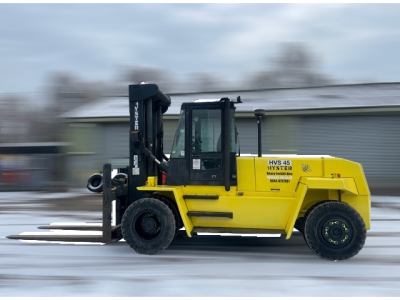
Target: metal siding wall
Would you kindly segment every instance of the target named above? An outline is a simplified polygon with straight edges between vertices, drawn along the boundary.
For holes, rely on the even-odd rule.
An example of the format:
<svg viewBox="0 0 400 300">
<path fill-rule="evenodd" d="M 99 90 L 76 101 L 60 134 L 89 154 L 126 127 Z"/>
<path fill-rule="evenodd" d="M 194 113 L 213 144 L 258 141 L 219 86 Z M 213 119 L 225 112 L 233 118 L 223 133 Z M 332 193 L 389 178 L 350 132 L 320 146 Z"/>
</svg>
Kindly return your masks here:
<svg viewBox="0 0 400 300">
<path fill-rule="evenodd" d="M 103 126 L 103 150 L 104 156 L 106 160 L 112 162 L 113 159 L 126 159 L 129 164 L 129 123 L 117 123 L 111 124 L 106 122 Z"/>
<path fill-rule="evenodd" d="M 66 134 L 66 140 L 73 143 L 73 146 L 68 148 L 67 152 L 65 170 L 66 174 L 65 177 L 67 181 L 78 187 L 82 188 L 86 187 L 87 180 L 92 173 L 102 170 L 103 159 L 102 148 L 102 128 L 101 124 L 73 123 L 69 125 Z"/>
<path fill-rule="evenodd" d="M 251 154 L 256 155 L 258 150 L 257 140 L 258 138 L 257 131 L 258 129 L 256 116 L 252 119 L 242 119 L 236 118 L 235 123 L 236 121 L 236 128 L 237 128 L 241 154 Z M 263 141 L 265 141 L 266 132 L 262 132 Z M 263 147 L 263 152 L 265 152 L 265 147 Z"/>
<path fill-rule="evenodd" d="M 297 154 L 298 150 L 298 146 L 296 142 L 297 130 L 299 119 L 297 116 L 267 116 L 263 118 L 263 150 L 263 154 Z"/>
<path fill-rule="evenodd" d="M 103 154 L 102 166 L 106 163 L 110 163 L 113 169 L 129 167 L 129 138 L 130 124 L 127 122 L 122 122 L 120 123 L 106 123 L 102 124 L 103 128 L 103 135 L 102 156 Z"/>
<path fill-rule="evenodd" d="M 298 146 L 298 154 L 325 154 L 346 159 L 357 162 L 362 164 L 370 187 L 398 187 L 400 180 L 400 159 L 399 155 L 400 143 L 400 118 L 397 116 L 306 116 L 301 118 L 301 122 L 297 128 L 297 135 L 296 143 Z"/>
<path fill-rule="evenodd" d="M 178 119 L 169 119 L 167 120 L 163 120 L 163 126 L 164 136 L 163 140 L 164 148 L 164 153 L 169 155 L 172 149 L 172 146 L 178 124 Z"/>
<path fill-rule="evenodd" d="M 282 154 L 329 155 L 343 158 L 362 163 L 370 187 L 398 187 L 400 183 L 400 117 L 392 116 L 267 116 L 262 119 L 262 146 L 263 154 Z M 83 187 L 86 185 L 86 171 L 100 169 L 104 163 L 120 159 L 128 159 L 129 149 L 129 123 L 99 124 L 90 130 L 84 129 L 79 129 L 79 134 L 84 134 L 89 142 L 90 148 L 85 150 L 96 154 L 81 155 L 77 154 L 68 156 L 69 180 Z M 257 154 L 257 118 L 236 118 L 236 122 L 241 150 L 241 154 Z M 170 154 L 178 120 L 164 120 L 164 150 L 165 154 Z"/>
<path fill-rule="evenodd" d="M 103 124 L 104 136 L 105 138 L 103 144 L 104 157 L 108 160 L 129 158 L 129 123 L 118 123 L 116 124 Z M 178 123 L 178 119 L 174 120 L 163 120 L 164 140 L 164 150 L 165 154 L 169 154 L 172 148 L 172 145 Z"/>
<path fill-rule="evenodd" d="M 287 154 L 310 155 L 329 155 L 354 161 L 362 164 L 370 187 L 386 188 L 398 188 L 400 184 L 400 118 L 396 116 L 366 116 L 359 115 L 355 116 L 265 116 L 262 121 L 262 154 Z M 248 119 L 236 119 L 237 127 L 242 154 L 257 154 L 257 119 Z"/>
<path fill-rule="evenodd" d="M 296 130 L 297 126 L 297 117 L 267 116 L 262 119 L 262 154 L 295 154 L 296 145 L 294 141 L 294 138 L 297 132 Z M 236 124 L 239 136 L 241 154 L 249 154 L 258 155 L 258 127 L 257 120 L 255 117 L 246 119 L 238 118 L 236 120 Z"/>
</svg>

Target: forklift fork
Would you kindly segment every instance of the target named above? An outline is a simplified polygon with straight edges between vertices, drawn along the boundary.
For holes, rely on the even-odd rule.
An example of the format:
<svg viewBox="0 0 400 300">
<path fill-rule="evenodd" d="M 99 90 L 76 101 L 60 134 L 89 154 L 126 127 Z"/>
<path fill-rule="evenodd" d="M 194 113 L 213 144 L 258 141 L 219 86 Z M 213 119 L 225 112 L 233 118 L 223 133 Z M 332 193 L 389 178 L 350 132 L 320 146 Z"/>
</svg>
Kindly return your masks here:
<svg viewBox="0 0 400 300">
<path fill-rule="evenodd" d="M 111 164 L 105 164 L 103 167 L 103 224 L 71 223 L 55 223 L 52 225 L 46 225 L 38 226 L 39 229 L 50 229 L 52 232 L 24 232 L 19 235 L 10 235 L 6 238 L 32 242 L 72 243 L 81 244 L 106 244 L 116 242 L 122 240 L 121 225 L 122 214 L 126 206 L 127 184 L 121 180 L 111 178 Z"/>
</svg>

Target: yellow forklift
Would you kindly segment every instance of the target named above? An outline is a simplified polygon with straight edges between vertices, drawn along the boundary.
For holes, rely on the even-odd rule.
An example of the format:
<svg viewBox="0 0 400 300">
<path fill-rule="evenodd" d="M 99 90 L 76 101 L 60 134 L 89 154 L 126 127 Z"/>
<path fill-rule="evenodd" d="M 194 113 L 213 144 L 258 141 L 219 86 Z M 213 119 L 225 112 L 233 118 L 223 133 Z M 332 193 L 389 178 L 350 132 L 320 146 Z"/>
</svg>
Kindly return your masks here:
<svg viewBox="0 0 400 300">
<path fill-rule="evenodd" d="M 154 84 L 129 85 L 130 126 L 129 139 L 129 166 L 119 170 L 119 174 L 111 179 L 112 165 L 104 164 L 103 174 L 93 174 L 88 181 L 89 190 L 103 193 L 103 226 L 39 226 L 44 229 L 85 230 L 102 230 L 102 236 L 45 236 L 14 235 L 7 238 L 22 239 L 69 241 L 100 241 L 106 243 L 115 242 L 122 238 L 139 254 L 156 254 L 167 248 L 183 227 L 189 237 L 198 232 L 221 233 L 273 233 L 285 235 L 288 240 L 295 228 L 302 233 L 307 244 L 319 257 L 330 260 L 343 260 L 353 257 L 362 249 L 366 238 L 366 230 L 370 229 L 370 191 L 361 165 L 344 159 L 327 156 L 294 155 L 290 157 L 266 156 L 261 154 L 261 120 L 266 111 L 260 109 L 253 112 L 258 120 L 258 156 L 241 156 L 237 146 L 237 132 L 235 124 L 235 105 L 241 105 L 240 97 L 232 101 L 227 98 L 211 101 L 198 101 L 182 104 L 179 121 L 169 158 L 163 152 L 163 115 L 171 104 L 171 99 Z M 111 226 L 111 203 L 116 200 L 115 226 Z"/>
</svg>

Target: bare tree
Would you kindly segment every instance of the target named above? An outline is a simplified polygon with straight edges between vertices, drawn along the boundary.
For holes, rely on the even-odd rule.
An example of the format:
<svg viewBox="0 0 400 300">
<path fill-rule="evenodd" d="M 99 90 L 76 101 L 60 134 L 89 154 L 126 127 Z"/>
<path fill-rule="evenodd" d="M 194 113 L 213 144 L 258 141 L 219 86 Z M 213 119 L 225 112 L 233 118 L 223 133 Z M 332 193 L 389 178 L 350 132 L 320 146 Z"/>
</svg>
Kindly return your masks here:
<svg viewBox="0 0 400 300">
<path fill-rule="evenodd" d="M 256 88 L 290 87 L 306 87 L 330 84 L 333 82 L 327 76 L 318 72 L 318 58 L 306 46 L 300 43 L 288 43 L 283 45 L 278 55 L 272 59 L 272 68 L 268 71 L 263 71 L 256 74 L 252 80 L 252 86 Z"/>
<path fill-rule="evenodd" d="M 189 78 L 190 82 L 187 83 L 190 89 L 191 87 L 192 91 L 202 92 L 206 92 L 215 91 L 221 88 L 222 84 L 220 80 L 215 77 L 212 73 L 208 72 L 198 72 L 196 73 L 192 73 L 190 77 Z"/>
<path fill-rule="evenodd" d="M 54 142 L 61 141 L 64 123 L 59 118 L 60 114 L 73 109 L 98 98 L 102 95 L 105 85 L 98 82 L 90 82 L 81 80 L 75 76 L 65 73 L 58 73 L 51 76 L 47 85 L 49 86 L 48 101 L 42 105 L 36 105 L 37 99 L 33 99 L 16 95 L 3 96 L 0 100 L 0 142 L 4 143 L 23 142 Z"/>
<path fill-rule="evenodd" d="M 20 142 L 25 141 L 29 129 L 29 125 L 26 119 L 26 99 L 22 97 L 14 95 L 8 95 L 1 98 L 0 101 L 0 142 L 5 143 L 9 143 Z"/>
<path fill-rule="evenodd" d="M 76 76 L 69 73 L 56 73 L 51 76 L 49 81 L 50 89 L 50 101 L 49 108 L 56 114 L 60 114 L 75 108 L 98 98 L 104 93 L 106 86 L 103 82 L 87 81 L 81 79 Z"/>
</svg>

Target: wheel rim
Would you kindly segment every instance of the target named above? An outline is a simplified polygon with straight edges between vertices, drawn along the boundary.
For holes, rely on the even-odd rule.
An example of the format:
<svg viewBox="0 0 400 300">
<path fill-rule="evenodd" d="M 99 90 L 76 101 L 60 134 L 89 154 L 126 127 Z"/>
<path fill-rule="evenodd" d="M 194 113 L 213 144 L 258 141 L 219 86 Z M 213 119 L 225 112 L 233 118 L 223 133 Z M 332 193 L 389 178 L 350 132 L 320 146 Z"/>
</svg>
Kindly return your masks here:
<svg viewBox="0 0 400 300">
<path fill-rule="evenodd" d="M 156 214 L 149 212 L 145 212 L 136 217 L 133 223 L 134 231 L 135 232 L 136 232 L 139 237 L 145 240 L 151 240 L 155 238 L 160 234 L 162 226 L 161 222 L 159 218 Z"/>
<path fill-rule="evenodd" d="M 340 218 L 332 218 L 325 221 L 321 229 L 321 234 L 324 242 L 331 247 L 340 248 L 347 246 L 353 238 L 353 230 L 349 222 Z"/>
</svg>

